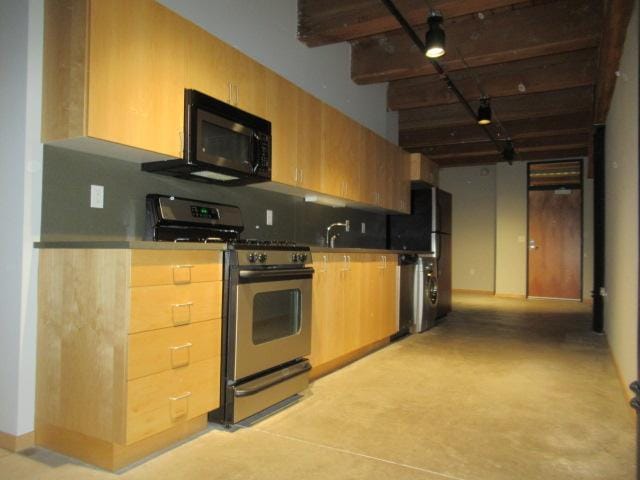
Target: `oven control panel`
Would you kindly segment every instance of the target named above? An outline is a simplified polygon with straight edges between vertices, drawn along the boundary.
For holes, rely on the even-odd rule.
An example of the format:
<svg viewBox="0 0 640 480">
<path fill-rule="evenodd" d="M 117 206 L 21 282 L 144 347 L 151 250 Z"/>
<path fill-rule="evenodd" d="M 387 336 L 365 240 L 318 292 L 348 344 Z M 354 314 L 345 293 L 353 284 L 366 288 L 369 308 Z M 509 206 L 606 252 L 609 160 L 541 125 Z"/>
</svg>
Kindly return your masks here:
<svg viewBox="0 0 640 480">
<path fill-rule="evenodd" d="M 311 254 L 307 251 L 298 251 L 268 250 L 249 250 L 247 251 L 237 251 L 238 255 L 238 263 L 242 265 L 267 266 L 272 265 L 303 265 L 311 262 Z"/>
</svg>

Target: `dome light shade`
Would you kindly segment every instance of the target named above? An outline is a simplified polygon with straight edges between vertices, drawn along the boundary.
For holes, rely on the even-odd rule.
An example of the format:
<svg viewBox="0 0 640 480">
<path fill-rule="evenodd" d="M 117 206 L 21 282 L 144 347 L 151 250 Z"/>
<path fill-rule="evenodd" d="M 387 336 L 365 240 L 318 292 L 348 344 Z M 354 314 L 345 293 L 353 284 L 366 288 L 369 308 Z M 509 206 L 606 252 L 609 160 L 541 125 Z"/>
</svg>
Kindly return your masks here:
<svg viewBox="0 0 640 480">
<path fill-rule="evenodd" d="M 489 97 L 486 97 L 481 98 L 477 116 L 477 123 L 480 125 L 487 125 L 491 124 L 492 120 L 492 112 Z"/>
<path fill-rule="evenodd" d="M 428 18 L 428 29 L 425 38 L 425 55 L 429 58 L 439 58 L 445 54 L 445 34 L 440 25 L 442 23 L 443 19 L 442 15 L 438 12 L 432 11 Z"/>
</svg>

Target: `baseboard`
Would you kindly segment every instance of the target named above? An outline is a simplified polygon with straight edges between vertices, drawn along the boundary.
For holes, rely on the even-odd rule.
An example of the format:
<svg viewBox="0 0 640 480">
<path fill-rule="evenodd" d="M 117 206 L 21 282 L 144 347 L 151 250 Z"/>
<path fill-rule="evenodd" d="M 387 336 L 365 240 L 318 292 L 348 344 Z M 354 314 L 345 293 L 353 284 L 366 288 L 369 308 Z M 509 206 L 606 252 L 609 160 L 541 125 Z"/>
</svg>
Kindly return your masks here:
<svg viewBox="0 0 640 480">
<path fill-rule="evenodd" d="M 311 381 L 315 380 L 334 371 L 358 360 L 378 349 L 382 348 L 390 343 L 389 337 L 360 348 L 317 366 L 314 366 L 310 372 L 309 377 Z"/>
<path fill-rule="evenodd" d="M 463 294 L 480 295 L 494 296 L 494 291 L 481 290 L 465 289 L 454 289 L 453 288 L 452 293 L 457 294 Z"/>
<path fill-rule="evenodd" d="M 524 294 L 510 293 L 504 293 L 496 292 L 494 297 L 500 298 L 521 299 L 526 299 L 526 295 Z"/>
<path fill-rule="evenodd" d="M 606 336 L 609 354 L 613 363 L 619 381 L 623 389 L 624 395 L 627 401 L 630 402 L 633 397 L 633 393 L 628 387 L 628 386 L 617 361 L 613 353 L 608 337 Z M 635 412 L 631 409 L 630 409 L 634 414 L 635 418 Z"/>
<path fill-rule="evenodd" d="M 34 432 L 29 432 L 25 434 L 17 436 L 0 431 L 0 448 L 2 448 L 13 452 L 17 452 L 34 446 L 35 442 L 35 437 Z"/>
</svg>

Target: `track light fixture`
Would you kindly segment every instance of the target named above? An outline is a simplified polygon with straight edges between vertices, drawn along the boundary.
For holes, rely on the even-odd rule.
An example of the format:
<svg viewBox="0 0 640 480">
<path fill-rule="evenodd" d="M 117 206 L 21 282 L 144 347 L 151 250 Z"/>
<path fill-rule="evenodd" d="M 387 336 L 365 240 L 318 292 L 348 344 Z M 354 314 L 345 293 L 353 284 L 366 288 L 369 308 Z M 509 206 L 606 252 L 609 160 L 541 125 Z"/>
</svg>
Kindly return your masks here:
<svg viewBox="0 0 640 480">
<path fill-rule="evenodd" d="M 440 25 L 443 20 L 441 13 L 435 10 L 432 10 L 429 15 L 427 20 L 428 24 L 428 29 L 425 38 L 425 55 L 429 58 L 439 58 L 445 54 L 445 34 Z"/>
<path fill-rule="evenodd" d="M 477 120 L 478 125 L 487 125 L 491 124 L 492 120 L 492 111 L 489 97 L 483 96 L 480 100 L 480 104 L 478 109 Z"/>
<path fill-rule="evenodd" d="M 511 165 L 515 157 L 515 152 L 513 144 L 513 143 L 510 139 L 506 141 L 505 146 L 502 152 L 503 161 L 504 160 L 506 161 Z"/>
</svg>

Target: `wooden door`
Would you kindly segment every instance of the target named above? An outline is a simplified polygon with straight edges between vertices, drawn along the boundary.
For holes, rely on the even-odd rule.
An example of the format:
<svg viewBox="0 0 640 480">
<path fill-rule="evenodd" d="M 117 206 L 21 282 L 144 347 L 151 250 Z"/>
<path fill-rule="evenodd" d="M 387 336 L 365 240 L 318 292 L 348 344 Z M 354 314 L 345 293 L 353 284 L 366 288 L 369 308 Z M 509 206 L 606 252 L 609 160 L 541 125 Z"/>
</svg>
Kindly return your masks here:
<svg viewBox="0 0 640 480">
<path fill-rule="evenodd" d="M 543 168 L 547 169 L 547 173 L 536 173 L 539 177 L 531 177 L 531 164 L 528 197 L 528 297 L 535 297 L 569 299 L 581 299 L 582 284 L 581 280 L 582 266 L 582 194 L 580 184 L 554 183 L 541 184 L 548 173 L 550 180 L 554 174 L 553 182 L 558 182 L 558 173 L 551 173 L 551 164 L 544 164 Z M 581 178 L 581 170 L 577 169 L 576 177 Z"/>
<path fill-rule="evenodd" d="M 272 180 L 290 185 L 297 185 L 300 177 L 297 163 L 298 123 L 298 108 L 299 90 L 295 85 L 274 73 L 267 72 L 267 118 L 271 121 L 272 129 Z"/>
<path fill-rule="evenodd" d="M 382 334 L 381 338 L 395 334 L 398 330 L 397 317 L 397 292 L 396 269 L 398 259 L 398 255 L 385 255 L 383 263 L 383 282 L 381 298 L 383 298 L 383 305 L 381 310 L 384 312 L 382 320 Z"/>
<path fill-rule="evenodd" d="M 233 86 L 233 98 L 232 103 L 241 109 L 263 118 L 266 117 L 266 90 L 265 86 L 266 76 L 266 68 L 257 62 L 238 51 L 230 48 L 230 68 L 231 75 L 230 79 Z"/>
<path fill-rule="evenodd" d="M 297 166 L 299 170 L 299 185 L 305 188 L 316 191 L 320 191 L 322 187 L 321 183 L 322 173 L 322 150 L 323 146 L 322 137 L 322 104 L 318 99 L 300 89 L 298 101 L 298 112 L 297 116 L 298 120 L 297 133 L 298 137 L 297 146 Z"/>
</svg>

